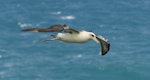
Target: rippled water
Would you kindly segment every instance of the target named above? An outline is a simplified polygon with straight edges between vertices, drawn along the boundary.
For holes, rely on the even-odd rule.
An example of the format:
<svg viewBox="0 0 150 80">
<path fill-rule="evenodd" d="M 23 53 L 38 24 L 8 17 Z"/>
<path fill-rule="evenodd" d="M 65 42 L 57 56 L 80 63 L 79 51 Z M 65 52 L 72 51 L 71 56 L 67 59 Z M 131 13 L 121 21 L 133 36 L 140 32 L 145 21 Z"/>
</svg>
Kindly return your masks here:
<svg viewBox="0 0 150 80">
<path fill-rule="evenodd" d="M 3 80 L 100 80 L 98 79 L 107 80 L 146 80 L 150 79 L 149 75 L 150 73 L 150 62 L 149 64 L 150 56 L 150 46 L 149 48 L 150 40 L 149 33 L 150 27 L 150 14 L 150 1 L 148 0 L 84 0 L 36 0 L 28 1 L 8 0 L 0 1 L 1 5 L 0 6 L 0 32 L 1 36 L 0 43 L 0 79 Z M 24 33 L 20 31 L 25 28 L 38 27 L 42 27 L 46 28 L 54 24 L 67 24 L 75 29 L 84 29 L 101 35 L 108 39 L 111 44 L 111 48 L 107 55 L 103 56 L 99 56 L 100 46 L 92 41 L 90 41 L 84 44 L 72 44 L 66 43 L 59 41 L 43 42 L 43 40 L 48 39 L 52 34 L 54 35 L 57 33 Z"/>
</svg>

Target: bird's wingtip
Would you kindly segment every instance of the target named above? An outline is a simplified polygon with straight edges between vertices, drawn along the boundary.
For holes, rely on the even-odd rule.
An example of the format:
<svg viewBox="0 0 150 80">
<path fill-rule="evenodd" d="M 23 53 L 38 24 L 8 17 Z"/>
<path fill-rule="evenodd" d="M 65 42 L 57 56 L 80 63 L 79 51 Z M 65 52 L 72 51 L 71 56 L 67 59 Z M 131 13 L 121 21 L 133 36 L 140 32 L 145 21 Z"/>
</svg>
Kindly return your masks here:
<svg viewBox="0 0 150 80">
<path fill-rule="evenodd" d="M 107 46 L 107 50 L 102 50 L 101 53 L 102 56 L 106 55 L 110 49 L 110 44 L 108 42 Z"/>
<path fill-rule="evenodd" d="M 98 39 L 101 45 L 101 55 L 103 56 L 107 54 L 110 48 L 110 44 L 107 39 L 106 39 L 103 37 L 99 35 L 96 37 Z"/>
<path fill-rule="evenodd" d="M 36 29 L 32 28 L 29 28 L 31 29 L 24 29 L 20 31 L 25 32 L 38 32 L 38 29 L 34 28 Z"/>
</svg>

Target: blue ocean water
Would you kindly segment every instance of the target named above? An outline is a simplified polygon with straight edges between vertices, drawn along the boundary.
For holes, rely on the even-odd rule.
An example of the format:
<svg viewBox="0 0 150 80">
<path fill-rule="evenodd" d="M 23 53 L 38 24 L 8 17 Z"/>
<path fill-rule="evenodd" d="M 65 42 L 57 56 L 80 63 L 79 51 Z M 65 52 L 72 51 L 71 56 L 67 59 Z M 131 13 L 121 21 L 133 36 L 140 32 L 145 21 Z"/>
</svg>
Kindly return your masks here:
<svg viewBox="0 0 150 80">
<path fill-rule="evenodd" d="M 149 33 L 150 27 L 150 1 L 148 0 L 31 0 L 0 0 L 0 33 L 1 37 L 0 42 L 0 80 L 149 80 L 150 78 L 150 62 L 149 64 L 150 56 L 150 31 Z M 92 41 L 90 41 L 84 44 L 72 44 L 66 43 L 59 41 L 43 42 L 43 40 L 47 39 L 53 34 L 55 35 L 56 33 L 25 33 L 20 31 L 25 28 L 38 27 L 42 27 L 46 28 L 54 24 L 67 24 L 72 27 L 76 29 L 83 29 L 91 31 L 92 30 L 95 34 L 99 34 L 103 36 L 108 39 L 111 44 L 110 50 L 107 55 L 103 56 L 99 55 L 100 46 Z"/>
</svg>

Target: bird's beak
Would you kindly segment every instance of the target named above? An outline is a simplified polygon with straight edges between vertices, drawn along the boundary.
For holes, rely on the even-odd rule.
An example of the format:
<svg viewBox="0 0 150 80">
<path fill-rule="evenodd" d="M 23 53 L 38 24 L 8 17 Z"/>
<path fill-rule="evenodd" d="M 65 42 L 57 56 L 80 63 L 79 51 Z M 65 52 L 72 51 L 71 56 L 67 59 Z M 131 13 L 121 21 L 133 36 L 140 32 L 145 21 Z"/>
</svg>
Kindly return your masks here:
<svg viewBox="0 0 150 80">
<path fill-rule="evenodd" d="M 93 39 L 96 43 L 100 43 L 95 36 Z"/>
</svg>

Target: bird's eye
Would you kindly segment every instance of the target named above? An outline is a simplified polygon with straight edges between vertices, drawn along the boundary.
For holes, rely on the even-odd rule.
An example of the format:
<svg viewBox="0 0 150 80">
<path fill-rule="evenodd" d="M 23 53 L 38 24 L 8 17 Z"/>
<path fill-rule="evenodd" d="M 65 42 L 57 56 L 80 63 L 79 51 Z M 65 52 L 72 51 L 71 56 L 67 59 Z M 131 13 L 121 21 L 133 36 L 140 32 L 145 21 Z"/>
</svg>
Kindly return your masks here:
<svg viewBox="0 0 150 80">
<path fill-rule="evenodd" d="M 91 34 L 92 37 L 95 37 L 93 36 L 95 35 Z"/>
</svg>

